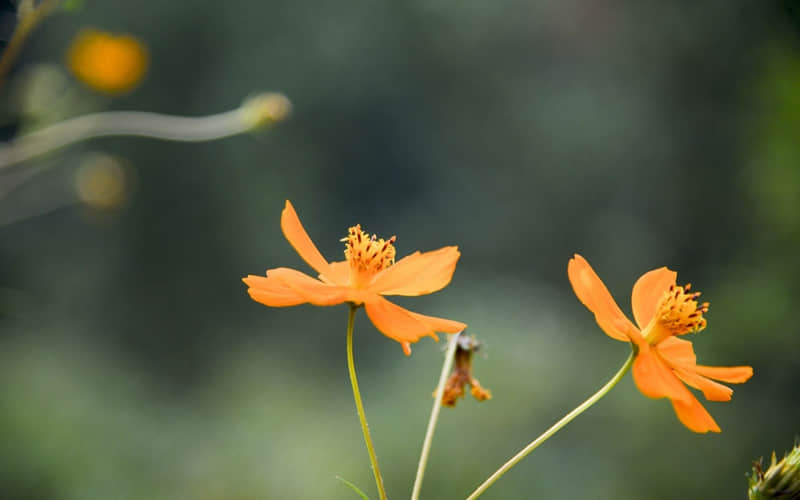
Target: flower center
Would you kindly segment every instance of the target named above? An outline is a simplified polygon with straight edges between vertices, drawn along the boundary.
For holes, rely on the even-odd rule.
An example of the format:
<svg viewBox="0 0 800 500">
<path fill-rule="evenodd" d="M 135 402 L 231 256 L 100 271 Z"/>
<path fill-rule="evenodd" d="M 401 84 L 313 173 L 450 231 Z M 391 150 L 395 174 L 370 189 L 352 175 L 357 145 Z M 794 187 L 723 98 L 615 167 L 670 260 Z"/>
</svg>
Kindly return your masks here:
<svg viewBox="0 0 800 500">
<path fill-rule="evenodd" d="M 691 292 L 691 283 L 684 286 L 672 285 L 662 297 L 654 315 L 653 319 L 644 333 L 646 339 L 652 346 L 669 337 L 702 331 L 706 326 L 707 322 L 703 315 L 709 308 L 709 302 L 698 304 L 696 299 L 700 296 L 700 292 Z"/>
<path fill-rule="evenodd" d="M 378 239 L 376 235 L 370 235 L 362 230 L 360 224 L 349 228 L 348 236 L 342 239 L 345 243 L 345 258 L 349 262 L 351 271 L 350 276 L 350 285 L 356 288 L 361 288 L 369 284 L 374 276 L 381 271 L 394 264 L 396 252 L 393 244 L 396 240 L 396 235 L 386 240 Z"/>
</svg>

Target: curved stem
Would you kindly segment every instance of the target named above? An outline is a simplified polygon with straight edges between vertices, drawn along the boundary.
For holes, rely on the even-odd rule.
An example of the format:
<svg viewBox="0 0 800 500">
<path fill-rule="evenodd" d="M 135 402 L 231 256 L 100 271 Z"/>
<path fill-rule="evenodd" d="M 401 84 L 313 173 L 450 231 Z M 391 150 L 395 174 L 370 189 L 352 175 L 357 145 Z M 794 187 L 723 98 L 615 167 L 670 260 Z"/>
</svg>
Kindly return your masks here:
<svg viewBox="0 0 800 500">
<path fill-rule="evenodd" d="M 387 499 L 375 452 L 367 422 L 358 384 L 354 365 L 353 350 L 353 331 L 355 314 L 358 307 L 350 303 L 348 319 L 347 334 L 347 355 L 348 369 L 355 402 L 364 438 L 375 478 L 377 487 L 381 500 Z"/>
<path fill-rule="evenodd" d="M 442 394 L 450 371 L 454 360 L 454 354 L 461 331 L 450 336 L 444 362 L 437 387 L 434 396 L 435 398 L 424 441 L 419 461 L 412 493 L 411 500 L 418 500 L 427 463 L 434 433 L 441 407 Z"/>
<path fill-rule="evenodd" d="M 619 370 L 603 387 L 539 436 L 530 443 L 502 466 L 477 488 L 473 493 L 468 496 L 466 500 L 473 500 L 479 497 L 483 493 L 504 474 L 525 457 L 571 421 L 590 407 L 604 396 L 618 383 L 631 367 L 635 356 L 633 351 Z"/>
<path fill-rule="evenodd" d="M 279 106 L 288 107 L 288 100 L 280 94 L 266 94 L 245 101 L 243 105 L 233 110 L 208 116 L 192 117 L 173 116 L 149 112 L 129 111 L 114 111 L 89 114 L 65 120 L 17 138 L 4 144 L 0 143 L 0 169 L 28 160 L 72 143 L 94 138 L 112 136 L 136 136 L 175 141 L 198 142 L 219 139 L 247 132 L 267 122 L 282 119 L 284 111 Z"/>
</svg>

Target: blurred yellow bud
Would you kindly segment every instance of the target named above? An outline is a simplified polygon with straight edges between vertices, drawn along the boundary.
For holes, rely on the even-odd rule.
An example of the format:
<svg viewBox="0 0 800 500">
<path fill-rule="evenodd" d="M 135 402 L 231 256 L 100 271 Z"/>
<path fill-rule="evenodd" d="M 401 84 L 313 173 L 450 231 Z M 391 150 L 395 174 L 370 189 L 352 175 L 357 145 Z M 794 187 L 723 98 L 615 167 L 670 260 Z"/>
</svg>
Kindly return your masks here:
<svg viewBox="0 0 800 500">
<path fill-rule="evenodd" d="M 77 78 L 90 87 L 98 91 L 110 94 L 122 94 L 130 91 L 142 80 L 148 65 L 148 53 L 146 48 L 137 38 L 127 35 L 117 35 L 87 28 L 77 35 L 67 53 L 67 62 L 70 69 Z"/>
<path fill-rule="evenodd" d="M 244 102 L 241 108 L 244 114 L 244 118 L 249 125 L 251 129 L 254 129 L 280 121 L 286 118 L 289 114 L 291 110 L 291 103 L 287 97 L 282 94 L 276 93 L 263 93 L 248 98 Z"/>
<path fill-rule="evenodd" d="M 26 116 L 38 117 L 44 115 L 54 113 L 55 104 L 64 93 L 64 89 L 68 87 L 68 80 L 60 67 L 50 64 L 40 64 L 25 69 L 15 87 L 16 99 L 20 106 L 18 112 Z"/>
<path fill-rule="evenodd" d="M 94 209 L 107 210 L 119 207 L 127 199 L 128 187 L 126 170 L 121 162 L 116 158 L 110 155 L 99 153 L 93 153 L 82 162 L 76 171 L 75 178 L 75 186 L 79 200 Z"/>
</svg>

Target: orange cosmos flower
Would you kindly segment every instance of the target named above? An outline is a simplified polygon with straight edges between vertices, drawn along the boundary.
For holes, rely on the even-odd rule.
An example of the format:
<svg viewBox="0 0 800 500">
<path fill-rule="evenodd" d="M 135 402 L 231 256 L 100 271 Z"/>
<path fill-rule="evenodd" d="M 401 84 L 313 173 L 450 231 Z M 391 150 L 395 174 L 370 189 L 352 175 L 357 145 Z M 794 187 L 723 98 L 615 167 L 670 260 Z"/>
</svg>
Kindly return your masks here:
<svg viewBox="0 0 800 500">
<path fill-rule="evenodd" d="M 137 39 L 128 35 L 116 35 L 92 29 L 84 29 L 75 38 L 67 54 L 68 66 L 78 79 L 96 90 L 110 94 L 121 94 L 132 90 L 142 78 L 146 70 L 148 62 L 148 53 L 143 44 Z"/>
<path fill-rule="evenodd" d="M 460 254 L 456 246 L 450 246 L 426 253 L 415 252 L 395 263 L 394 236 L 388 240 L 380 239 L 363 231 L 359 225 L 350 228 L 345 241 L 345 261 L 329 263 L 320 253 L 304 229 L 291 203 L 287 200 L 281 219 L 281 227 L 285 237 L 306 263 L 319 273 L 319 280 L 290 268 L 268 269 L 266 277 L 250 275 L 242 280 L 249 286 L 248 293 L 256 301 L 271 307 L 283 307 L 308 303 L 320 306 L 330 306 L 345 303 L 364 306 L 368 316 L 377 329 L 387 336 L 401 343 L 406 355 L 410 355 L 410 343 L 428 335 L 439 341 L 435 332 L 456 333 L 466 328 L 465 323 L 414 313 L 390 302 L 382 296 L 389 295 L 417 296 L 436 292 L 449 284 Z"/>
<path fill-rule="evenodd" d="M 680 421 L 692 431 L 703 433 L 710 431 L 720 432 L 719 426 L 684 384 L 701 391 L 708 401 L 729 401 L 733 391 L 728 387 L 710 379 L 731 383 L 745 383 L 753 374 L 751 366 L 717 367 L 698 365 L 691 342 L 676 336 L 703 330 L 707 324 L 703 314 L 708 311 L 709 303 L 698 304 L 699 292 L 690 293 L 691 284 L 676 286 L 677 273 L 664 267 L 647 272 L 635 283 L 632 293 L 632 308 L 637 327 L 623 314 L 603 283 L 585 259 L 577 254 L 568 263 L 568 277 L 579 300 L 593 313 L 598 324 L 605 333 L 614 339 L 633 343 L 637 352 L 633 367 L 634 380 L 640 391 L 650 398 L 669 398 Z"/>
</svg>

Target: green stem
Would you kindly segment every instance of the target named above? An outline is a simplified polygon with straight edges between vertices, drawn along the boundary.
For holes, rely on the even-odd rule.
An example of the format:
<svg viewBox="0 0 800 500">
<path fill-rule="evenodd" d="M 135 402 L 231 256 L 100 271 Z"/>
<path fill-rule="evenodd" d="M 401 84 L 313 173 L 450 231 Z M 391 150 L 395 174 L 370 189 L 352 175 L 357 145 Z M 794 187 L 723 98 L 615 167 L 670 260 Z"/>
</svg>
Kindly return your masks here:
<svg viewBox="0 0 800 500">
<path fill-rule="evenodd" d="M 454 355 L 461 332 L 449 336 L 449 341 L 444 362 L 437 387 L 435 393 L 435 398 L 422 449 L 412 493 L 411 500 L 418 500 L 427 463 L 434 433 L 441 407 L 442 396 L 445 385 L 454 360 Z"/>
<path fill-rule="evenodd" d="M 368 452 L 377 487 L 381 500 L 386 500 L 387 497 L 380 472 L 377 459 L 365 414 L 359 388 L 354 364 L 353 351 L 353 331 L 355 315 L 358 306 L 350 304 L 347 331 L 347 355 L 348 369 L 355 402 L 365 442 Z"/>
<path fill-rule="evenodd" d="M 636 353 L 632 352 L 626 361 L 616 374 L 598 391 L 535 439 L 502 466 L 478 487 L 473 493 L 468 496 L 466 500 L 473 500 L 479 497 L 483 493 L 504 474 L 534 450 L 571 421 L 590 407 L 604 396 L 618 383 L 631 367 Z"/>
</svg>

